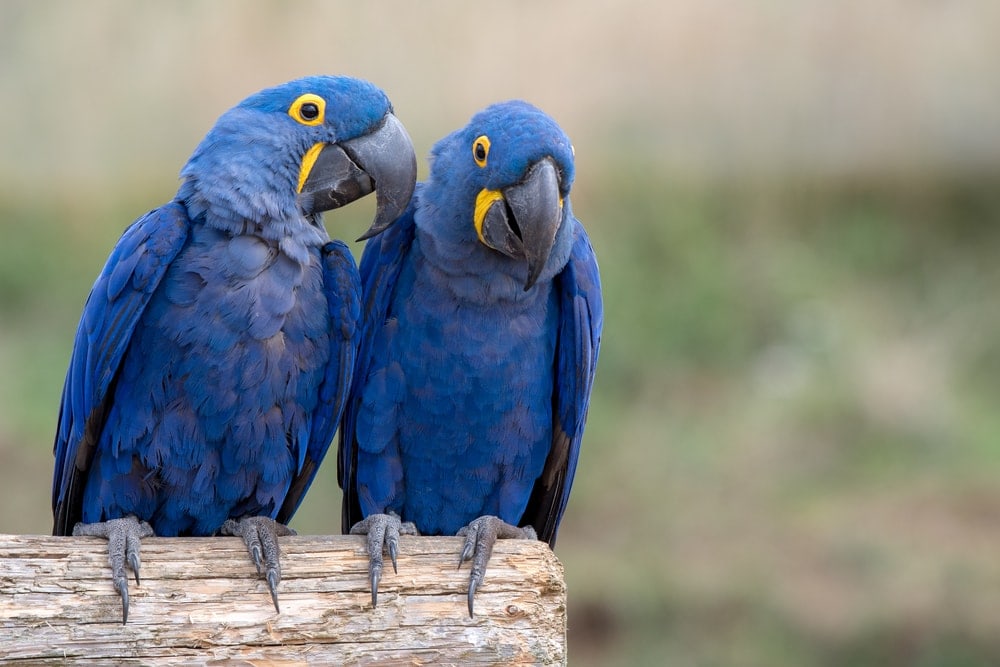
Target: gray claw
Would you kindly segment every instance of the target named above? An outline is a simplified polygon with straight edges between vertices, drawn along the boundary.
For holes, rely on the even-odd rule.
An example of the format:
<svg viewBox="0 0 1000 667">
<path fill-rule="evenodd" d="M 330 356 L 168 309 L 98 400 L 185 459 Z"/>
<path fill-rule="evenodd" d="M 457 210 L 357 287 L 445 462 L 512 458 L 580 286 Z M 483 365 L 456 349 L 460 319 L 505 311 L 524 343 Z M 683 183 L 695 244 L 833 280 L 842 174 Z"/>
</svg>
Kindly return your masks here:
<svg viewBox="0 0 1000 667">
<path fill-rule="evenodd" d="M 495 516 L 485 515 L 474 520 L 458 531 L 457 536 L 464 536 L 465 540 L 459 561 L 459 569 L 465 560 L 472 560 L 468 598 L 468 608 L 470 617 L 474 617 L 474 594 L 484 580 L 486 567 L 497 539 L 537 539 L 537 535 L 533 527 L 529 526 L 519 528 L 510 524 Z"/>
<path fill-rule="evenodd" d="M 372 514 L 354 525 L 350 530 L 350 534 L 367 535 L 366 548 L 369 558 L 369 579 L 373 609 L 377 606 L 378 590 L 384 565 L 383 553 L 388 552 L 393 566 L 394 573 L 398 573 L 397 565 L 398 547 L 398 538 L 400 534 L 409 535 L 418 535 L 415 525 L 411 522 L 402 522 L 399 516 L 394 512 L 383 514 Z"/>
<path fill-rule="evenodd" d="M 280 609 L 278 600 L 277 587 L 280 580 L 280 574 L 274 569 L 268 571 L 266 577 L 270 593 L 276 612 L 280 613 Z"/>
<path fill-rule="evenodd" d="M 475 541 L 466 540 L 459 558 L 458 564 L 456 569 L 460 570 L 463 563 L 471 558 L 474 551 L 475 545 Z M 461 530 L 457 536 L 461 536 L 465 534 Z"/>
<path fill-rule="evenodd" d="M 398 539 L 391 535 L 387 541 L 387 547 L 393 567 L 394 574 L 398 574 L 397 562 L 398 548 Z"/>
<path fill-rule="evenodd" d="M 481 579 L 470 578 L 470 584 L 467 599 L 468 610 L 470 618 L 474 618 L 474 596 L 480 582 L 481 582 Z"/>
<path fill-rule="evenodd" d="M 262 574 L 262 561 L 263 557 L 261 548 L 259 542 L 255 541 L 250 547 L 249 550 L 253 564 L 254 564 L 258 574 Z M 254 537 L 253 539 L 255 540 L 258 538 Z"/>
<path fill-rule="evenodd" d="M 124 579 L 115 579 L 113 583 L 122 600 L 122 625 L 126 625 L 128 617 L 129 607 L 129 595 L 128 591 L 127 580 L 123 578 Z"/>
<path fill-rule="evenodd" d="M 140 559 L 137 551 L 130 551 L 127 555 L 127 559 L 129 566 L 133 571 L 135 580 L 137 586 L 140 586 L 140 576 L 139 572 L 140 568 Z"/>
<path fill-rule="evenodd" d="M 277 590 L 281 578 L 280 561 L 280 547 L 276 537 L 294 535 L 295 531 L 267 517 L 259 516 L 249 516 L 237 520 L 229 519 L 221 526 L 220 534 L 238 536 L 243 539 L 258 574 L 265 577 L 275 610 L 280 613 Z"/>
<path fill-rule="evenodd" d="M 126 570 L 126 565 L 133 571 L 137 587 L 140 585 L 140 547 L 142 538 L 153 536 L 154 532 L 150 524 L 132 515 L 127 517 L 89 524 L 79 523 L 74 526 L 73 536 L 93 536 L 102 537 L 108 540 L 109 562 L 111 566 L 113 586 L 122 599 L 122 625 L 127 623 L 129 608 L 128 580 Z"/>
<path fill-rule="evenodd" d="M 375 608 L 377 605 L 378 593 L 378 589 L 381 578 L 381 573 L 382 569 L 381 565 L 374 565 L 370 563 L 370 575 L 369 579 L 371 594 L 372 607 Z"/>
</svg>

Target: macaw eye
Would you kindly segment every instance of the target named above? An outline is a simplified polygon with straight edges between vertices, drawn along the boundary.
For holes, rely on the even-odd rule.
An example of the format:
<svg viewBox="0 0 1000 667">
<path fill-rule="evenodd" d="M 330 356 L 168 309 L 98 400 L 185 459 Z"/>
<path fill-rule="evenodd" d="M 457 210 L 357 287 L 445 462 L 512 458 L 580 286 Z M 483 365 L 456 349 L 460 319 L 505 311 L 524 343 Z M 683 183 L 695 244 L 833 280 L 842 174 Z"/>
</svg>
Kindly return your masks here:
<svg viewBox="0 0 1000 667">
<path fill-rule="evenodd" d="M 476 164 L 481 168 L 486 166 L 490 145 L 490 140 L 486 135 L 482 135 L 475 140 L 473 144 L 473 154 Z"/>
<path fill-rule="evenodd" d="M 308 93 L 302 95 L 295 100 L 289 108 L 288 113 L 293 119 L 302 124 L 310 126 L 320 125 L 324 122 L 325 100 L 321 97 L 314 94 Z"/>
<path fill-rule="evenodd" d="M 308 120 L 315 120 L 319 115 L 319 111 L 318 107 L 315 103 L 309 102 L 310 103 L 303 104 L 300 109 L 300 114 L 303 119 Z"/>
</svg>

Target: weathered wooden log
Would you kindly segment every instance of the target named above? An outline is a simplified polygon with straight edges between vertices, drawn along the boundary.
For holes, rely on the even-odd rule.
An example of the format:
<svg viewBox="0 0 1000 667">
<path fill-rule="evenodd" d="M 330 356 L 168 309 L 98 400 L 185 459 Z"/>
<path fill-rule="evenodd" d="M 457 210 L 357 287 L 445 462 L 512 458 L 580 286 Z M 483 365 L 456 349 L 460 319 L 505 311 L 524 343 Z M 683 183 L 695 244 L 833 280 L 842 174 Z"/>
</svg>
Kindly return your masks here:
<svg viewBox="0 0 1000 667">
<path fill-rule="evenodd" d="M 350 536 L 301 536 L 282 538 L 282 578 L 279 588 L 281 614 L 274 611 L 265 582 L 258 577 L 241 541 L 236 538 L 149 538 L 142 542 L 141 587 L 131 580 L 129 624 L 122 626 L 120 599 L 112 586 L 105 542 L 101 539 L 0 534 L 0 660 L 39 664 L 121 665 L 126 664 L 350 664 L 411 665 L 564 664 L 566 660 L 566 596 L 562 566 L 545 543 L 521 540 L 498 541 L 475 603 L 476 617 L 469 618 L 466 603 L 469 567 L 457 568 L 461 538 L 401 537 L 396 575 L 387 558 L 376 609 L 372 609 L 362 537 Z"/>
</svg>

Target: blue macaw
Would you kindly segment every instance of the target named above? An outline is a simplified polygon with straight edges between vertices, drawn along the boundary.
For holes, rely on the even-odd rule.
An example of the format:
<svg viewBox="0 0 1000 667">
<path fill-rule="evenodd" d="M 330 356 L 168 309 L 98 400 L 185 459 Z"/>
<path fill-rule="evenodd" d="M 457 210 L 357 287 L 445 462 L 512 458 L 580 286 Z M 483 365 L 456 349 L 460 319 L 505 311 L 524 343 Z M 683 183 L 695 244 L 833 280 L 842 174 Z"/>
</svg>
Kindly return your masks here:
<svg viewBox="0 0 1000 667">
<path fill-rule="evenodd" d="M 55 443 L 53 494 L 54 535 L 98 535 L 108 539 L 114 586 L 122 598 L 124 624 L 128 616 L 127 565 L 139 583 L 139 547 L 142 536 L 241 535 L 259 572 L 266 578 L 276 610 L 280 572 L 277 536 L 291 534 L 286 525 L 313 480 L 338 424 L 352 376 L 358 340 L 361 288 L 356 265 L 345 243 L 330 240 L 320 214 L 377 190 L 376 218 L 365 237 L 380 233 L 402 214 L 415 186 L 416 162 L 412 144 L 383 92 L 368 82 L 345 77 L 319 76 L 298 79 L 254 94 L 221 116 L 181 171 L 182 183 L 173 201 L 142 216 L 125 231 L 95 283 L 84 308 L 65 381 Z"/>
<path fill-rule="evenodd" d="M 398 534 L 458 534 L 466 537 L 459 564 L 472 558 L 468 603 L 469 614 L 496 538 L 540 538 L 553 546 L 574 478 L 600 344 L 603 315 L 598 267 L 589 239 L 571 210 L 569 194 L 574 175 L 574 154 L 569 139 L 550 117 L 526 102 L 514 101 L 488 107 L 433 147 L 430 180 L 417 185 L 411 205 L 391 229 L 366 245 L 360 265 L 364 294 L 362 331 L 356 372 L 339 436 L 338 479 L 344 492 L 342 530 L 367 536 L 372 602 L 375 606 L 385 550 L 396 568 Z"/>
</svg>

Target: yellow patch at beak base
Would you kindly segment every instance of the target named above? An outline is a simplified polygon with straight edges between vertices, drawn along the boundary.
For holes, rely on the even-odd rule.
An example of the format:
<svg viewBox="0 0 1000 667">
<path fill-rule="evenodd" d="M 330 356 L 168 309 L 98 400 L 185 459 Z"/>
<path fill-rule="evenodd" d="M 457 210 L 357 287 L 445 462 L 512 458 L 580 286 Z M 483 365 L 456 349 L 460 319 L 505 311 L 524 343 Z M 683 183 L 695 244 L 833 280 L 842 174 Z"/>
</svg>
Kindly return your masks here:
<svg viewBox="0 0 1000 667">
<path fill-rule="evenodd" d="M 476 199 L 474 211 L 474 224 L 479 240 L 485 245 L 489 246 L 483 235 L 483 224 L 488 211 L 493 204 L 504 199 L 502 193 L 496 190 L 483 189 L 479 193 Z"/>
<path fill-rule="evenodd" d="M 303 157 L 298 178 L 297 193 L 301 193 L 305 183 L 319 155 L 326 144 L 321 142 L 315 144 L 307 151 Z"/>
</svg>

